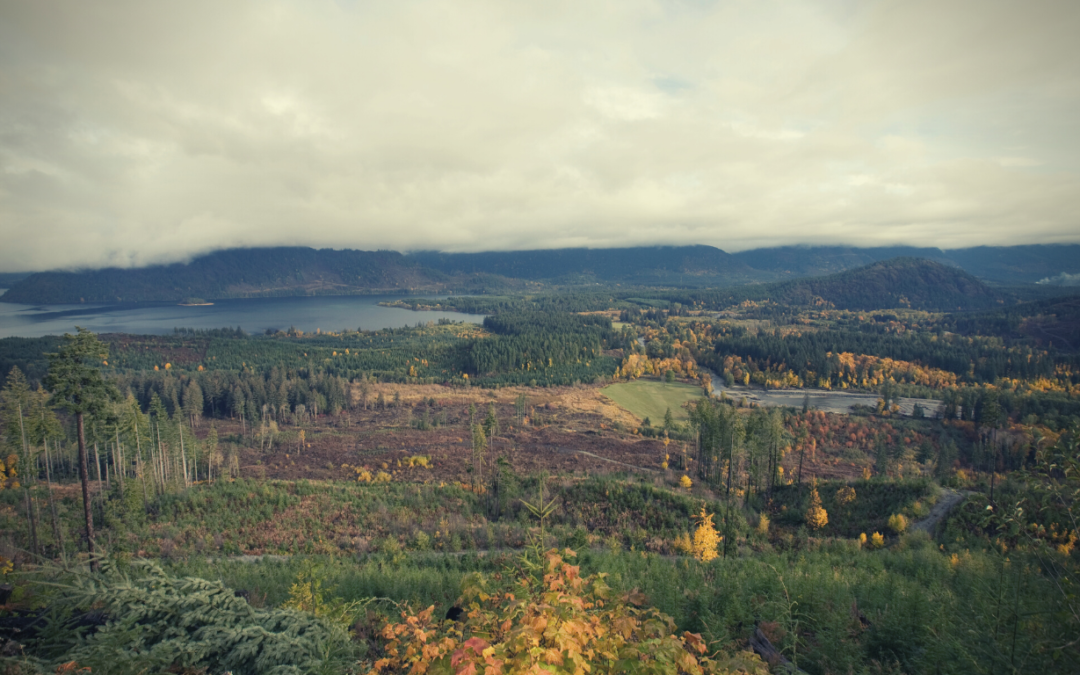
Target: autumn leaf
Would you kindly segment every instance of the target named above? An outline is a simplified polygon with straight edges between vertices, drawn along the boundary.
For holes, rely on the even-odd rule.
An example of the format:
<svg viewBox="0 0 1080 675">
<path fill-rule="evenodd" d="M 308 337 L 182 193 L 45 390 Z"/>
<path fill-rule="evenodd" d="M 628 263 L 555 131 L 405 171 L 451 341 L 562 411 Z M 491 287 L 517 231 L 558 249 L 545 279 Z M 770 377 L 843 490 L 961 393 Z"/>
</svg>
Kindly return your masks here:
<svg viewBox="0 0 1080 675">
<path fill-rule="evenodd" d="M 477 671 L 476 663 L 469 661 L 465 666 L 460 669 L 456 671 L 456 675 L 475 675 Z"/>
<path fill-rule="evenodd" d="M 698 653 L 705 653 L 707 647 L 700 634 L 693 634 L 687 631 L 682 635 L 685 642 L 698 651 Z"/>
</svg>

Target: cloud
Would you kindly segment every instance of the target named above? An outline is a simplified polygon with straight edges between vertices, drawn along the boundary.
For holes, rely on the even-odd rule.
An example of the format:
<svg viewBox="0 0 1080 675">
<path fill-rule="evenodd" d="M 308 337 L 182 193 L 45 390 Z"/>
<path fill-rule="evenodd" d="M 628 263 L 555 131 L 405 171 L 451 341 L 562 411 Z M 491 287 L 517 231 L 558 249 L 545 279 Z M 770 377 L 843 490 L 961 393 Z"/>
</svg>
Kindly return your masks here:
<svg viewBox="0 0 1080 675">
<path fill-rule="evenodd" d="M 789 243 L 918 244 L 945 247 L 1080 240 L 1080 117 L 1079 5 L 1066 0 L 1023 3 L 896 1 L 708 2 L 528 3 L 432 0 L 380 3 L 336 1 L 59 3 L 45 0 L 0 7 L 0 271 L 163 262 L 235 245 L 461 250 L 700 243 L 732 250 Z"/>
<path fill-rule="evenodd" d="M 1056 286 L 1080 286 L 1080 274 L 1071 274 L 1063 272 L 1053 277 L 1048 277 L 1036 282 L 1038 284 Z"/>
</svg>

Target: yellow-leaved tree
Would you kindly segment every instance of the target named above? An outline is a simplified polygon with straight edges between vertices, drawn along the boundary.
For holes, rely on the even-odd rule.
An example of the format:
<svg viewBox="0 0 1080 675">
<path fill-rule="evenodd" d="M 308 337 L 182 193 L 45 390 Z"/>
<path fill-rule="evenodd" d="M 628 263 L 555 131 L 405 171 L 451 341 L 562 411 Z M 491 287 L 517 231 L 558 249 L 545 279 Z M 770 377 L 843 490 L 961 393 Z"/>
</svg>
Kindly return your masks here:
<svg viewBox="0 0 1080 675">
<path fill-rule="evenodd" d="M 467 613 L 464 622 L 439 621 L 434 615 L 434 605 L 420 612 L 402 612 L 400 622 L 388 624 L 383 630 L 385 656 L 376 661 L 368 674 L 513 675 L 521 673 L 587 673 L 591 675 L 639 673 L 685 673 L 691 675 L 733 674 L 768 675 L 768 666 L 751 652 L 707 655 L 708 647 L 700 635 L 684 632 L 678 636 L 673 619 L 652 608 L 643 608 L 644 597 L 636 591 L 616 598 L 601 574 L 586 578 L 564 559 L 576 555 L 569 548 L 563 552 L 547 551 L 542 583 L 536 586 L 530 578 L 521 578 L 516 592 L 488 588 L 486 578 L 476 573 L 465 579 L 463 603 Z"/>
<path fill-rule="evenodd" d="M 813 486 L 811 494 L 810 505 L 806 513 L 806 524 L 813 530 L 819 530 L 824 528 L 828 523 L 828 516 L 827 512 L 823 507 L 816 486 Z"/>
<path fill-rule="evenodd" d="M 708 562 L 719 556 L 717 549 L 721 539 L 712 522 L 714 514 L 707 514 L 703 505 L 700 513 L 696 518 L 698 525 L 693 537 L 693 554 L 700 562 Z"/>
<path fill-rule="evenodd" d="M 346 627 L 352 622 L 364 602 L 346 602 L 338 598 L 325 598 L 322 586 L 323 574 L 317 565 L 306 563 L 297 575 L 296 582 L 290 587 L 288 600 L 281 606 L 286 609 L 293 609 L 310 613 Z"/>
<path fill-rule="evenodd" d="M 854 502 L 857 497 L 855 490 L 849 486 L 844 486 L 839 489 L 836 494 L 836 502 L 842 505 L 846 505 Z"/>
<path fill-rule="evenodd" d="M 14 454 L 10 454 L 4 459 L 0 459 L 0 490 L 7 488 L 18 489 L 20 485 L 17 479 L 18 474 L 17 469 L 18 457 Z"/>
<path fill-rule="evenodd" d="M 701 635 L 684 632 L 678 636 L 673 619 L 654 608 L 643 608 L 646 599 L 637 589 L 616 598 L 605 582 L 606 573 L 582 578 L 579 568 L 565 561 L 577 555 L 572 549 L 544 551 L 545 523 L 555 507 L 555 499 L 545 500 L 543 476 L 536 503 L 522 502 L 541 524 L 521 559 L 520 574 L 514 587 L 488 588 L 488 577 L 474 572 L 463 580 L 463 596 L 458 602 L 467 612 L 464 621 L 437 621 L 433 605 L 420 612 L 402 611 L 400 622 L 387 624 L 382 631 L 384 657 L 375 660 L 367 675 L 504 675 L 562 673 L 581 675 L 660 673 L 695 675 L 769 675 L 768 665 L 752 652 L 707 654 L 708 648 Z M 711 526 L 711 514 L 702 523 Z"/>
</svg>

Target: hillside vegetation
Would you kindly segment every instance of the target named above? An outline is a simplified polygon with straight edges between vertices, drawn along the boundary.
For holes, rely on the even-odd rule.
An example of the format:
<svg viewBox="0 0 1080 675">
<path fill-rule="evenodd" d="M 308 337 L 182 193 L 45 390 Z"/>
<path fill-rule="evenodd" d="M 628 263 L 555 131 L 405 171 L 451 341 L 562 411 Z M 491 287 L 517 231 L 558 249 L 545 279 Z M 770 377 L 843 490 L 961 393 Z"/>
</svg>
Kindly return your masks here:
<svg viewBox="0 0 1080 675">
<path fill-rule="evenodd" d="M 0 281 L 11 286 L 1 301 L 27 303 L 57 303 L 178 302 L 191 297 L 214 299 L 266 296 L 290 296 L 419 291 L 486 293 L 586 286 L 703 288 L 767 282 L 842 272 L 903 256 L 931 260 L 997 283 L 1031 283 L 1059 275 L 1080 273 L 1080 245 L 1055 245 L 944 250 L 930 248 L 890 247 L 860 249 L 848 247 L 786 247 L 729 253 L 711 246 L 653 247 L 597 249 L 566 249 L 465 253 L 362 251 L 299 248 L 230 249 L 198 257 L 189 262 L 140 268 L 45 272 L 29 275 L 10 275 Z M 948 283 L 958 283 L 938 273 Z"/>
<path fill-rule="evenodd" d="M 238 249 L 215 252 L 196 258 L 189 263 L 131 269 L 113 268 L 80 272 L 46 272 L 34 274 L 12 286 L 2 298 L 6 302 L 39 303 L 108 303 L 164 301 L 179 302 L 191 297 L 212 299 L 266 296 L 291 296 L 316 294 L 339 295 L 360 292 L 374 293 L 409 289 L 442 290 L 446 281 L 445 275 L 422 268 L 398 252 L 335 251 L 296 247 L 292 248 Z"/>
<path fill-rule="evenodd" d="M 641 379 L 631 382 L 614 384 L 602 390 L 605 395 L 636 416 L 659 426 L 663 423 L 666 412 L 671 411 L 672 418 L 683 423 L 688 417 L 683 404 L 700 398 L 703 394 L 700 387 L 684 383 L 668 383 L 655 380 Z"/>
<path fill-rule="evenodd" d="M 1027 300 L 938 261 L 898 257 L 824 277 L 721 288 L 613 287 L 400 301 L 416 310 L 454 303 L 488 313 L 482 326 L 439 319 L 404 328 L 331 332 L 176 329 L 172 335 L 92 335 L 0 340 L 0 364 L 11 365 L 0 387 L 0 672 L 18 675 L 93 672 L 153 674 L 263 673 L 516 675 L 520 672 L 737 674 L 969 675 L 1072 672 L 1080 658 L 1080 517 L 1080 359 L 1076 297 Z M 858 403 L 815 410 L 825 395 Z M 466 267 L 432 274 L 473 275 Z"/>
<path fill-rule="evenodd" d="M 867 310 L 902 307 L 941 311 L 951 311 L 989 307 L 1003 302 L 1003 298 L 973 276 L 959 269 L 930 260 L 911 258 L 897 258 L 828 276 L 780 283 L 770 289 L 770 299 L 783 304 L 811 305 L 818 297 L 840 309 Z"/>
</svg>

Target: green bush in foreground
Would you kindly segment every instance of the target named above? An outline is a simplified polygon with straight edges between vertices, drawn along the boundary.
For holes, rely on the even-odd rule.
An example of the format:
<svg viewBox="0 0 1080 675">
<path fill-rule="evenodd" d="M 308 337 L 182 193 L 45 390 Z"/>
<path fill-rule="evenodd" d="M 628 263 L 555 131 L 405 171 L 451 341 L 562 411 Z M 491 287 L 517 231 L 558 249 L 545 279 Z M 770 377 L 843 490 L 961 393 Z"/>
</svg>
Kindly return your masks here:
<svg viewBox="0 0 1080 675">
<path fill-rule="evenodd" d="M 348 663 L 355 661 L 356 649 L 345 629 L 322 620 L 309 613 L 288 609 L 256 609 L 221 582 L 169 575 L 154 563 L 137 562 L 131 575 L 112 565 L 103 565 L 102 575 L 74 574 L 50 606 L 51 620 L 34 651 L 45 656 L 43 667 L 54 657 L 57 663 L 74 661 L 97 672 L 116 674 L 194 671 L 240 675 L 283 675 L 318 672 L 344 672 Z M 108 622 L 91 633 L 71 627 L 71 619 L 90 609 L 102 611 Z"/>
</svg>

